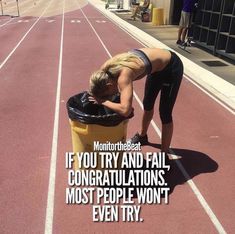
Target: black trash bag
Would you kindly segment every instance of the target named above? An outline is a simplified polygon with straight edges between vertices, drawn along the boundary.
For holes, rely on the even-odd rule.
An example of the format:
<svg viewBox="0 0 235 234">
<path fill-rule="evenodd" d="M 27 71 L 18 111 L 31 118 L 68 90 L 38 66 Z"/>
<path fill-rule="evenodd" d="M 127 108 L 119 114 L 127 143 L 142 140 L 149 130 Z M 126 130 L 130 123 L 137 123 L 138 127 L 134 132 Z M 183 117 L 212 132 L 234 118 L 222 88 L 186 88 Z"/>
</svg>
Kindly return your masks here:
<svg viewBox="0 0 235 234">
<path fill-rule="evenodd" d="M 118 114 L 110 109 L 102 105 L 94 104 L 95 103 L 89 101 L 89 98 L 90 94 L 86 91 L 83 92 L 69 98 L 67 102 L 67 109 L 69 118 L 74 121 L 78 121 L 85 124 L 96 124 L 104 126 L 115 126 L 117 125 L 126 119 L 132 118 L 134 116 L 133 112 L 127 117 L 122 116 Z M 110 100 L 110 101 L 118 103 L 120 102 L 120 95 L 118 94 L 113 96 Z"/>
</svg>

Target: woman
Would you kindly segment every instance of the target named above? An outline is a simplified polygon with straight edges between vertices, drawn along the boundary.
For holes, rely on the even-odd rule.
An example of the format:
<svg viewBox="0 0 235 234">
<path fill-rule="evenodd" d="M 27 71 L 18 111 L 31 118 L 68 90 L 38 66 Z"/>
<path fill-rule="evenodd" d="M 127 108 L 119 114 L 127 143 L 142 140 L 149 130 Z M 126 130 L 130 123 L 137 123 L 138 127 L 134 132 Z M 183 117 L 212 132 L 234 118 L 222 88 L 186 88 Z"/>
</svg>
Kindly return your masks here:
<svg viewBox="0 0 235 234">
<path fill-rule="evenodd" d="M 90 81 L 90 91 L 93 96 L 92 100 L 107 107 L 124 116 L 128 116 L 132 111 L 133 87 L 133 81 L 143 78 L 147 75 L 145 86 L 144 101 L 143 99 L 144 111 L 142 122 L 141 131 L 134 136 L 131 140 L 134 143 L 140 142 L 142 145 L 148 143 L 147 132 L 148 128 L 154 113 L 154 104 L 160 89 L 161 93 L 159 109 L 162 126 L 162 138 L 161 151 L 168 152 L 173 132 L 172 110 L 178 93 L 183 74 L 183 64 L 176 54 L 167 50 L 156 48 L 142 48 L 140 49 L 135 49 L 127 53 L 120 54 L 108 60 L 101 68 L 101 69 L 92 74 Z M 120 93 L 120 103 L 114 103 L 109 101 L 110 97 L 118 92 Z"/>
</svg>

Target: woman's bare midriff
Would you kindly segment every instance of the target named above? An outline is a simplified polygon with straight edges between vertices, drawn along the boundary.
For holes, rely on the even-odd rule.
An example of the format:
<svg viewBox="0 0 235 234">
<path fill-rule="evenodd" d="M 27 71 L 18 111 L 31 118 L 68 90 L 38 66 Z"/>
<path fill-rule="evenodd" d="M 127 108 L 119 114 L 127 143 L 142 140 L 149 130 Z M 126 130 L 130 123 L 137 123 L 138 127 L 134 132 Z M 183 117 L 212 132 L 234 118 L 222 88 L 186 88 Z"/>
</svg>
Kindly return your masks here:
<svg viewBox="0 0 235 234">
<path fill-rule="evenodd" d="M 152 73 L 163 70 L 168 64 L 170 61 L 171 57 L 171 53 L 167 50 L 155 48 L 141 48 L 140 50 L 144 52 L 151 62 L 152 64 Z"/>
</svg>

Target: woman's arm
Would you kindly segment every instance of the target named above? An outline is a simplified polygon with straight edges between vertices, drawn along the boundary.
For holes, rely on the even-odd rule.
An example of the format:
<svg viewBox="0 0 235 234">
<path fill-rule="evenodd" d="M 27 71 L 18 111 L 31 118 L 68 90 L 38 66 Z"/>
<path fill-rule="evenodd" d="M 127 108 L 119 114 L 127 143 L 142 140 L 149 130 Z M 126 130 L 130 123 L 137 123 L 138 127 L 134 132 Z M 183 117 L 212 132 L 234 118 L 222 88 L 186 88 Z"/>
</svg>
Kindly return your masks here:
<svg viewBox="0 0 235 234">
<path fill-rule="evenodd" d="M 132 107 L 133 91 L 132 71 L 128 69 L 127 71 L 123 71 L 119 76 L 117 84 L 119 89 L 120 95 L 120 103 L 115 103 L 108 100 L 106 100 L 101 104 L 111 109 L 121 115 L 126 117 L 130 115 L 133 109 Z"/>
</svg>

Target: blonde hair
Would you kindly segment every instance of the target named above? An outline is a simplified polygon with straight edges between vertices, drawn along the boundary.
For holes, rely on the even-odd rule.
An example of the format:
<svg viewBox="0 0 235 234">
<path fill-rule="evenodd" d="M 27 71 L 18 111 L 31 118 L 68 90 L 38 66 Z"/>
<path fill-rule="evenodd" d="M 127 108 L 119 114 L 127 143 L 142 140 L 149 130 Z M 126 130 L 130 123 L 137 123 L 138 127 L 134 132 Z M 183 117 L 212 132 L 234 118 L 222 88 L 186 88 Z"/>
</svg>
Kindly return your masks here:
<svg viewBox="0 0 235 234">
<path fill-rule="evenodd" d="M 107 85 L 110 81 L 111 80 L 117 80 L 124 66 L 134 70 L 139 68 L 139 57 L 136 55 L 132 53 L 121 53 L 123 54 L 119 54 L 105 62 L 101 69 L 93 73 L 90 78 L 90 91 L 92 95 L 99 97 L 99 95 L 103 93 L 106 89 Z"/>
</svg>

